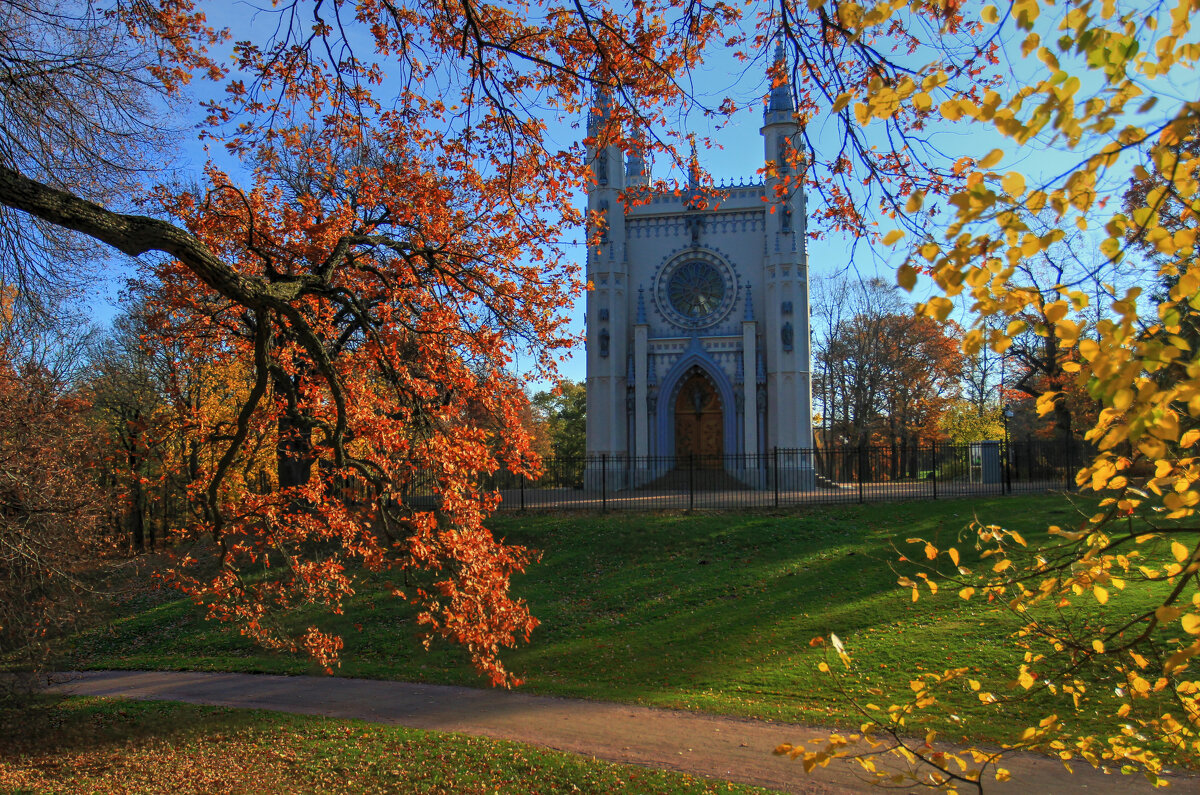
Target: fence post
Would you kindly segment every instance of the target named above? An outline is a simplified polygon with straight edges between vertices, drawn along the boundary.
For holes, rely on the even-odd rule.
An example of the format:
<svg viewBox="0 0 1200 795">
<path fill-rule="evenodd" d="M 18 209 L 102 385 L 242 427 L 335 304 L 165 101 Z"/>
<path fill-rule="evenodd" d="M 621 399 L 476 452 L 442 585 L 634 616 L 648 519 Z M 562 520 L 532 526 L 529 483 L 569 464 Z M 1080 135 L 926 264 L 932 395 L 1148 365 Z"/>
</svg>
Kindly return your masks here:
<svg viewBox="0 0 1200 795">
<path fill-rule="evenodd" d="M 1011 460 L 1012 452 L 1010 444 L 1006 434 L 1003 451 L 1004 459 L 1004 491 L 1007 496 L 1012 493 L 1011 470 Z"/>
<path fill-rule="evenodd" d="M 937 459 L 937 442 L 933 441 L 931 445 L 931 475 L 933 490 L 933 499 L 937 499 L 938 495 L 937 484 L 938 484 L 937 471 L 938 460 Z"/>
<path fill-rule="evenodd" d="M 602 511 L 607 511 L 607 465 L 608 457 L 607 453 L 601 454 L 601 474 L 602 496 Z"/>
<path fill-rule="evenodd" d="M 689 511 L 694 509 L 694 490 L 695 460 L 695 454 L 690 452 L 689 457 L 688 479 L 689 497 Z"/>
<path fill-rule="evenodd" d="M 860 504 L 864 502 L 864 472 L 867 452 L 865 446 L 860 443 L 858 450 L 858 465 L 857 469 L 858 481 L 858 495 Z"/>
<path fill-rule="evenodd" d="M 1074 460 L 1072 441 L 1070 437 L 1065 437 L 1064 441 L 1064 445 L 1066 453 L 1066 482 L 1064 490 L 1069 491 L 1074 489 L 1076 485 L 1073 458 Z"/>
<path fill-rule="evenodd" d="M 774 491 L 774 507 L 778 508 L 780 504 L 780 481 L 779 452 L 778 447 L 774 445 L 773 450 Z"/>
<path fill-rule="evenodd" d="M 526 507 L 525 498 L 525 482 L 526 478 L 524 473 L 521 473 L 520 478 L 520 510 L 524 512 Z"/>
</svg>

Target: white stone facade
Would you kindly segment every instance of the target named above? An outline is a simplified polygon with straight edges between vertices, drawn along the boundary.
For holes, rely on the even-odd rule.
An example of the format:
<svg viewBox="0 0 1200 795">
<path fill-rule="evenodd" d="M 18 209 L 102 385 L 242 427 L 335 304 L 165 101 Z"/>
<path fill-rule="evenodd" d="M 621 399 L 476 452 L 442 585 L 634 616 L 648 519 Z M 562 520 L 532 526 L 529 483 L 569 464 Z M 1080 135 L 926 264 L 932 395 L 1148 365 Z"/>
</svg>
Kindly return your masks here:
<svg viewBox="0 0 1200 795">
<path fill-rule="evenodd" d="M 605 455 L 628 470 L 628 460 L 653 460 L 656 471 L 678 458 L 727 456 L 727 471 L 765 466 L 775 449 L 812 448 L 812 437 L 805 195 L 798 179 L 784 197 L 776 198 L 779 177 L 727 187 L 717 205 L 696 209 L 694 190 L 651 193 L 648 201 L 627 207 L 621 197 L 649 184 L 641 162 L 612 147 L 590 153 L 595 181 L 588 190 L 588 211 L 603 213 L 608 225 L 602 242 L 588 251 L 586 274 L 593 287 L 586 297 L 587 448 L 589 455 Z M 773 90 L 761 131 L 765 159 L 783 165 L 786 147 L 801 146 L 787 85 Z"/>
</svg>

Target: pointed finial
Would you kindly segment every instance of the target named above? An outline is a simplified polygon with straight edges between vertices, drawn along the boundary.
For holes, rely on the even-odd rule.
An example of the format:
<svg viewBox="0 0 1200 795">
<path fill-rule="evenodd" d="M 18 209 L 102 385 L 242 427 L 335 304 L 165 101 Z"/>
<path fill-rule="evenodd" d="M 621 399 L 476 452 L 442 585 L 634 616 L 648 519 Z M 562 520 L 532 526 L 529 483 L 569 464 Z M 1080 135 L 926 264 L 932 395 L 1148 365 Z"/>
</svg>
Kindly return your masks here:
<svg viewBox="0 0 1200 795">
<path fill-rule="evenodd" d="M 632 150 L 627 154 L 626 167 L 626 174 L 631 181 L 635 178 L 639 178 L 645 174 L 645 162 L 643 157 L 640 152 Z"/>
<path fill-rule="evenodd" d="M 745 284 L 745 302 L 744 321 L 753 322 L 755 319 L 754 315 L 751 288 L 751 284 Z"/>
<path fill-rule="evenodd" d="M 695 138 L 694 134 L 689 136 L 690 144 L 689 177 L 689 187 L 696 190 L 700 185 L 700 178 L 701 174 Z"/>
<path fill-rule="evenodd" d="M 639 129 L 634 132 L 634 140 L 627 154 L 626 163 L 626 185 L 643 186 L 648 185 L 649 179 L 646 154 L 649 150 L 644 132 Z"/>
<path fill-rule="evenodd" d="M 600 133 L 611 114 L 611 98 L 607 89 L 596 81 L 594 88 L 593 108 L 589 111 L 587 127 L 589 136 L 595 137 Z"/>
<path fill-rule="evenodd" d="M 644 297 L 644 287 L 639 285 L 636 318 L 636 324 L 642 325 L 647 324 Z"/>
<path fill-rule="evenodd" d="M 780 113 L 791 114 L 794 110 L 789 72 L 782 34 L 777 38 L 774 59 L 771 67 L 768 71 L 768 77 L 772 84 L 769 103 L 764 114 Z M 785 79 L 777 85 L 773 84 L 776 74 L 782 74 Z"/>
</svg>

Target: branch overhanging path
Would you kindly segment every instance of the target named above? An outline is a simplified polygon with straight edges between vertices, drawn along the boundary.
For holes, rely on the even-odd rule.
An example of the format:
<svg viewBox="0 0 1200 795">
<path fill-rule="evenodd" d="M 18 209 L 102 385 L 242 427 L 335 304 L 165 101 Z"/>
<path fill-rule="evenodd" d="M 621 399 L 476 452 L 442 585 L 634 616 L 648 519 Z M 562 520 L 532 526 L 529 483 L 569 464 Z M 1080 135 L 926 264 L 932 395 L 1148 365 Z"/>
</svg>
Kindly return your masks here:
<svg viewBox="0 0 1200 795">
<path fill-rule="evenodd" d="M 542 696 L 518 692 L 379 680 L 230 673 L 142 671 L 90 671 L 54 675 L 49 691 L 67 695 L 179 701 L 203 705 L 259 709 L 350 719 L 525 742 L 602 759 L 812 795 L 875 791 L 854 763 L 841 758 L 807 776 L 797 762 L 771 753 L 781 742 L 802 742 L 830 734 L 832 729 L 587 700 Z M 1091 793 L 1118 790 L 1125 793 L 1158 791 L 1141 776 L 1105 775 L 1077 761 L 1070 776 L 1056 759 L 1015 752 L 1005 756 L 1004 765 L 1014 775 L 1009 783 L 987 782 L 985 792 Z M 1171 774 L 1172 791 L 1195 791 L 1200 779 Z"/>
</svg>

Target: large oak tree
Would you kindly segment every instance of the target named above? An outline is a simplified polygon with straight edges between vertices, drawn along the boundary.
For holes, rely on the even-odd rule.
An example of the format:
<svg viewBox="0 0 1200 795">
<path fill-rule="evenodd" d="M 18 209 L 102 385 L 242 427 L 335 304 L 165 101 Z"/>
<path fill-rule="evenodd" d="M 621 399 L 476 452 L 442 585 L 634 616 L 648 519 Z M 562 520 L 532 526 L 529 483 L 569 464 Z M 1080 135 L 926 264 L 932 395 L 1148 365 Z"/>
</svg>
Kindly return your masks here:
<svg viewBox="0 0 1200 795">
<path fill-rule="evenodd" d="M 217 542 L 222 567 L 216 577 L 200 576 L 186 557 L 167 577 L 264 644 L 306 651 L 332 665 L 341 641 L 315 624 L 299 634 L 285 632 L 274 613 L 314 601 L 338 610 L 362 570 L 403 569 L 426 633 L 463 643 L 481 669 L 504 682 L 497 650 L 528 634 L 536 622 L 508 591 L 508 576 L 531 556 L 494 540 L 482 524 L 496 498 L 477 487 L 478 474 L 503 466 L 520 473 L 534 462 L 520 422 L 523 387 L 504 373 L 517 345 L 532 348 L 540 372 L 548 372 L 554 350 L 566 342 L 559 311 L 582 286 L 558 243 L 580 219 L 573 192 L 592 174 L 578 142 L 555 143 L 546 118 L 583 122 L 598 95 L 605 111 L 588 125 L 597 143 L 673 158 L 683 133 L 663 133 L 672 115 L 696 108 L 722 118 L 738 109 L 736 96 L 707 103 L 692 92 L 689 73 L 718 44 L 757 60 L 776 36 L 791 49 L 800 119 L 811 118 L 843 91 L 908 74 L 903 51 L 885 56 L 870 42 L 848 40 L 838 17 L 785 6 L 765 14 L 724 3 L 546 4 L 526 9 L 487 4 L 342 0 L 281 2 L 261 11 L 249 35 L 214 30 L 191 0 L 137 0 L 101 10 L 84 1 L 64 9 L 27 0 L 4 20 L 10 35 L 0 40 L 0 107 L 13 124 L 0 155 L 0 203 L 11 220 L 8 239 L 44 252 L 45 267 L 31 269 L 18 257 L 12 279 L 49 285 L 69 269 L 59 243 L 89 238 L 144 263 L 159 287 L 161 335 L 225 372 L 247 372 L 248 386 L 227 395 L 236 412 L 194 412 L 181 420 L 208 449 L 191 488 L 199 518 L 185 532 Z M 839 114 L 846 150 L 805 162 L 830 198 L 828 217 L 861 234 L 874 224 L 851 194 L 865 183 L 867 198 L 890 211 L 913 189 L 937 190 L 957 182 L 941 162 L 871 149 L 853 118 Z M 162 182 L 136 194 L 137 214 L 124 201 L 155 135 L 140 119 L 157 101 L 194 102 L 203 97 L 202 137 L 238 162 L 236 170 L 210 163 L 197 187 Z M 963 91 L 975 95 L 980 70 L 993 56 L 956 23 L 938 45 Z M 263 494 L 247 481 L 248 461 L 274 434 L 279 487 Z M 434 472 L 439 511 L 415 510 L 402 498 L 417 469 Z M 913 144 L 927 109 L 912 109 L 887 125 Z M 795 189 L 801 146 L 767 168 L 789 173 L 779 189 Z M 913 16 L 914 31 L 947 22 L 945 10 L 929 6 Z M 247 567 L 270 567 L 272 576 L 246 579 Z M 785 64 L 777 61 L 771 77 L 782 83 Z"/>
</svg>

